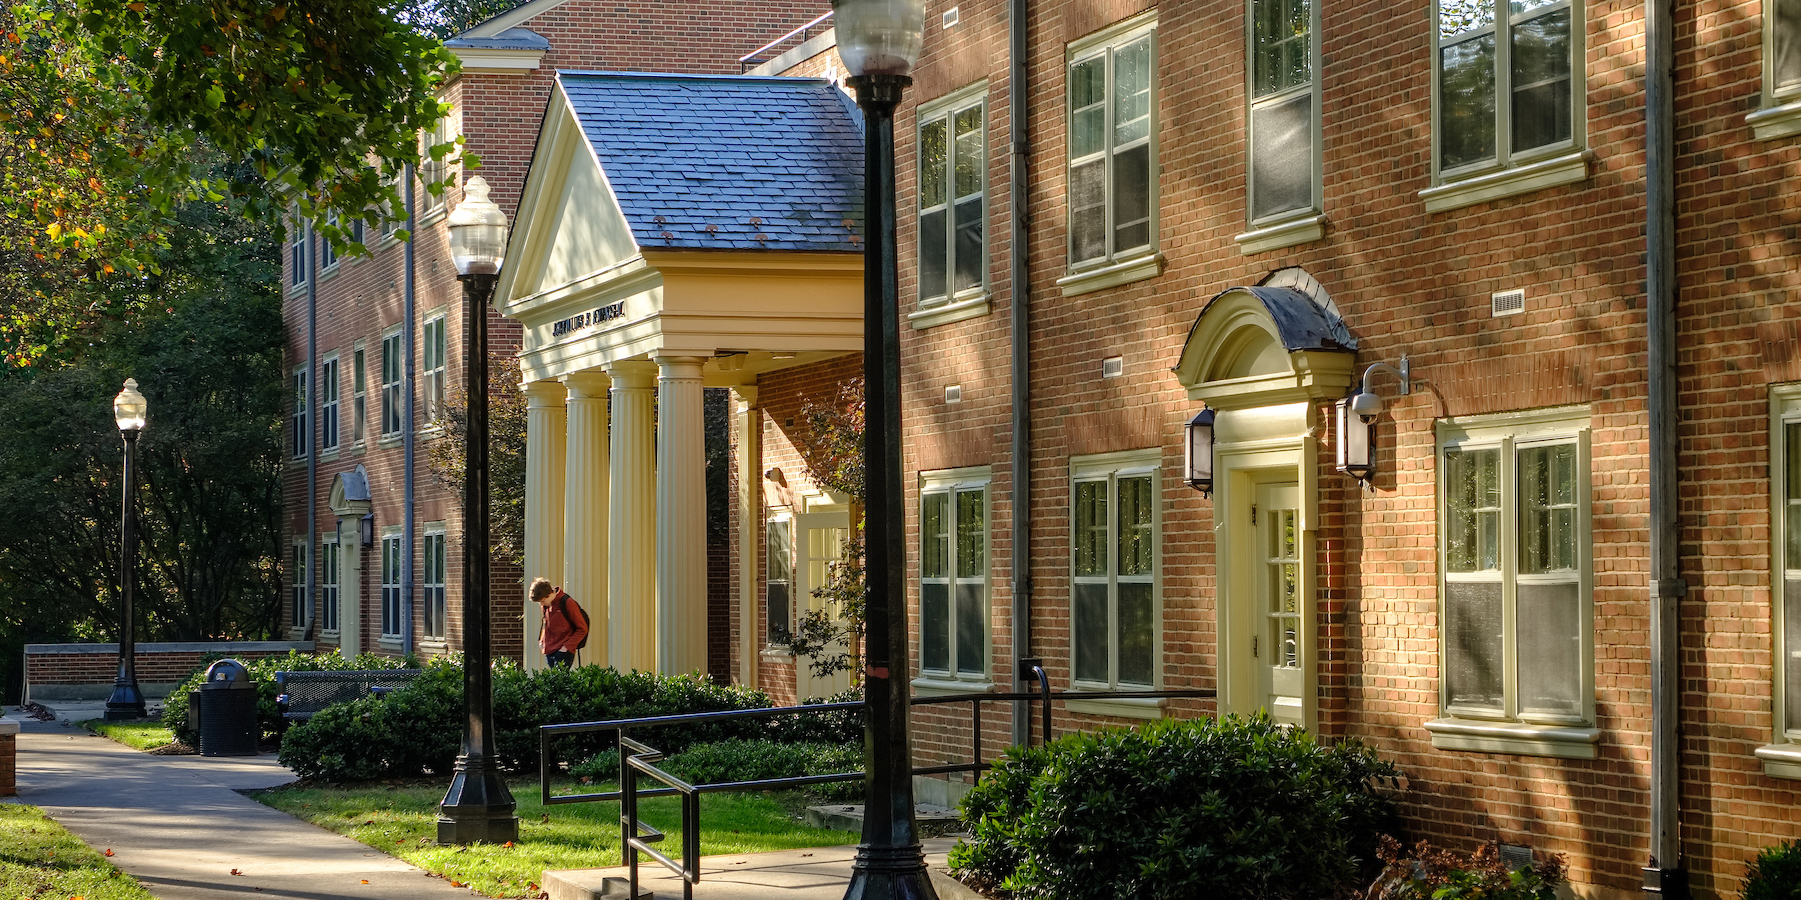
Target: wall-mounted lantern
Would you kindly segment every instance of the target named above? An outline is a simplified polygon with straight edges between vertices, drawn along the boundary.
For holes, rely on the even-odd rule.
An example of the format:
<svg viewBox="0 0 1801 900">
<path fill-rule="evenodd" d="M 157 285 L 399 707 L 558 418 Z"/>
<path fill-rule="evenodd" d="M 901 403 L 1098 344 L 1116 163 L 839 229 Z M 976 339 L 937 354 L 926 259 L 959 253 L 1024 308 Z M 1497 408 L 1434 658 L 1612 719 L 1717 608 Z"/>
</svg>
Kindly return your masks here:
<svg viewBox="0 0 1801 900">
<path fill-rule="evenodd" d="M 359 523 L 359 538 L 361 546 L 366 548 L 374 546 L 374 517 L 372 512 L 360 516 Z"/>
<path fill-rule="evenodd" d="M 1336 404 L 1338 424 L 1337 468 L 1342 473 L 1350 475 L 1366 484 L 1376 470 L 1375 449 L 1375 421 L 1384 407 L 1381 398 L 1372 391 L 1371 376 L 1379 369 L 1395 374 L 1400 380 L 1400 395 L 1410 394 L 1410 364 L 1404 355 L 1398 367 L 1376 362 L 1365 369 L 1361 390 Z"/>
<path fill-rule="evenodd" d="M 1210 497 L 1213 489 L 1214 463 L 1214 430 L 1215 412 L 1210 408 L 1204 408 L 1185 426 L 1186 462 L 1185 480 L 1189 486 L 1201 492 L 1203 496 Z"/>
</svg>

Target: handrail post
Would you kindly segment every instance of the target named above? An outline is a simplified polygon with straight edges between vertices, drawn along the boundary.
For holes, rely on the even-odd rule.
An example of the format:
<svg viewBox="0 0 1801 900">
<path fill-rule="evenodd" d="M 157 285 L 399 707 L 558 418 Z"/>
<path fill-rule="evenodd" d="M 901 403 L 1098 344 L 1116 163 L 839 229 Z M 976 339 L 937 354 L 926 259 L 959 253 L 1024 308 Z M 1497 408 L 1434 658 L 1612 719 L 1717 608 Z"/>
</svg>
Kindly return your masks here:
<svg viewBox="0 0 1801 900">
<path fill-rule="evenodd" d="M 638 833 L 638 814 L 635 773 L 629 765 L 626 746 L 627 728 L 621 727 L 617 732 L 618 748 L 621 772 L 622 808 L 622 855 L 628 868 L 629 896 L 632 900 L 637 900 L 639 893 L 638 860 L 636 848 L 633 842 Z"/>
<path fill-rule="evenodd" d="M 979 767 L 982 761 L 981 752 L 981 699 L 975 699 L 971 701 L 972 707 L 972 764 Z M 973 774 L 975 783 L 979 784 L 981 772 L 978 767 Z"/>
<path fill-rule="evenodd" d="M 699 843 L 700 837 L 699 820 L 699 793 L 690 791 L 683 794 L 683 828 L 684 832 L 683 877 L 684 900 L 692 900 L 693 885 L 699 880 L 700 869 L 699 862 Z"/>
</svg>

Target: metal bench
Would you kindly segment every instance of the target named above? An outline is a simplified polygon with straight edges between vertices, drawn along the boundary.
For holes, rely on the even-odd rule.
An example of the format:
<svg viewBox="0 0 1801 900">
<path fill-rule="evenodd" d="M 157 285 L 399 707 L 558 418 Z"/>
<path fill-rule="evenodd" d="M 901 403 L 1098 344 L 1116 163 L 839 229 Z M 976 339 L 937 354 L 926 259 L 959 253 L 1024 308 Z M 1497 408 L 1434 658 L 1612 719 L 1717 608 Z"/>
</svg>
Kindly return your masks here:
<svg viewBox="0 0 1801 900">
<path fill-rule="evenodd" d="M 281 691 L 276 700 L 284 720 L 305 720 L 331 705 L 352 701 L 370 695 L 380 696 L 404 686 L 421 673 L 420 669 L 399 669 L 395 670 L 277 672 L 275 678 Z"/>
</svg>

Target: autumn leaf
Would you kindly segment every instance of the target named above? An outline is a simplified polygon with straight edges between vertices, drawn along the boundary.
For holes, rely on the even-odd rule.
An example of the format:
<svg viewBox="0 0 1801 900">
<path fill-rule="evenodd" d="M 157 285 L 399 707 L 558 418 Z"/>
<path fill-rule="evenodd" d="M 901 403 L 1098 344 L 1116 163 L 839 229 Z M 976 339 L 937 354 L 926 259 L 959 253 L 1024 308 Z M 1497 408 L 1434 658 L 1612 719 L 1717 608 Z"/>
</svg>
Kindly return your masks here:
<svg viewBox="0 0 1801 900">
<path fill-rule="evenodd" d="M 104 855 L 107 857 L 111 857 L 114 856 L 114 851 L 109 848 L 104 851 Z"/>
</svg>

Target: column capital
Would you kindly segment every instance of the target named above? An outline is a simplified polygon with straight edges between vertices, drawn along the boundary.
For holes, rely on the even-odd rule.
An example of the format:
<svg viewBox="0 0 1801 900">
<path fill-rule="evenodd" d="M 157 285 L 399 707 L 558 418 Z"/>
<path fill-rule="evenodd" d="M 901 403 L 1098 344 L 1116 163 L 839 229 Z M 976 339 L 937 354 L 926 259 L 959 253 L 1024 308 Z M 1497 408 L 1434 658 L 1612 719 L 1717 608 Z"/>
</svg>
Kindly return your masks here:
<svg viewBox="0 0 1801 900">
<path fill-rule="evenodd" d="M 679 379 L 698 380 L 702 377 L 702 368 L 706 362 L 706 358 L 690 356 L 657 356 L 655 362 L 659 371 L 659 377 L 663 380 Z"/>
<path fill-rule="evenodd" d="M 749 384 L 734 385 L 731 389 L 739 401 L 743 403 L 747 408 L 758 408 L 758 386 L 753 383 Z"/>
<path fill-rule="evenodd" d="M 595 370 L 585 370 L 563 376 L 561 380 L 570 399 L 605 399 L 610 386 L 610 379 L 606 373 Z"/>
<path fill-rule="evenodd" d="M 565 399 L 568 392 L 563 383 L 553 379 L 525 382 L 521 387 L 527 398 L 528 409 L 549 408 L 559 408 L 565 406 Z"/>
<path fill-rule="evenodd" d="M 610 363 L 606 366 L 606 375 L 612 379 L 614 388 L 618 390 L 649 390 L 654 388 L 658 370 L 657 365 L 649 361 L 648 360 L 623 360 Z"/>
</svg>

